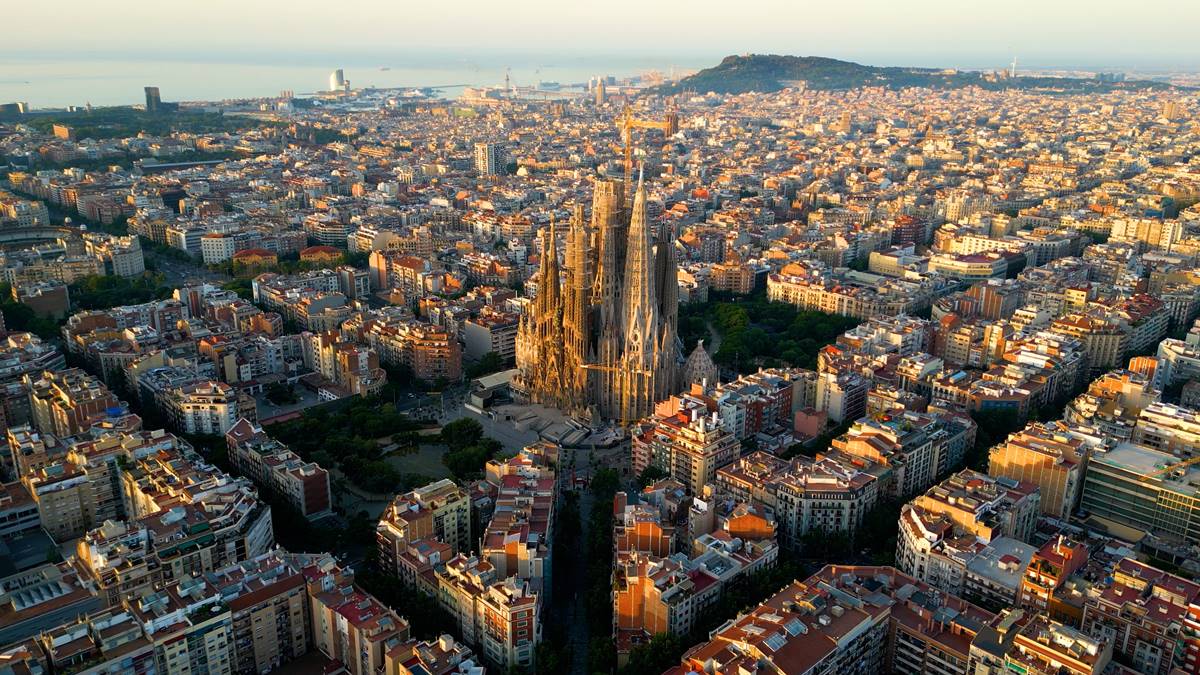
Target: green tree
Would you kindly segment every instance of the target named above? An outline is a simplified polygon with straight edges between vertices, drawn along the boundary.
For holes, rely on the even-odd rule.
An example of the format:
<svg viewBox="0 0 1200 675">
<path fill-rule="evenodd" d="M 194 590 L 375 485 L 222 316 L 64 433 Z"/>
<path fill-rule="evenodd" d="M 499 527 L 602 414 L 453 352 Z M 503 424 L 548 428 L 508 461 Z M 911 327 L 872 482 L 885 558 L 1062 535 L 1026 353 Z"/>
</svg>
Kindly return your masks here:
<svg viewBox="0 0 1200 675">
<path fill-rule="evenodd" d="M 630 651 L 629 658 L 627 664 L 618 670 L 618 675 L 659 675 L 679 663 L 680 657 L 689 644 L 684 642 L 682 637 L 669 633 L 658 633 L 652 637 L 650 641 L 636 645 Z"/>
<path fill-rule="evenodd" d="M 649 465 L 637 476 L 637 482 L 640 487 L 645 487 L 662 479 L 668 477 L 669 473 L 655 465 Z"/>
<path fill-rule="evenodd" d="M 469 418 L 461 418 L 445 425 L 440 432 L 441 441 L 452 450 L 459 450 L 479 441 L 482 437 L 483 433 L 482 425 L 476 420 Z"/>
</svg>

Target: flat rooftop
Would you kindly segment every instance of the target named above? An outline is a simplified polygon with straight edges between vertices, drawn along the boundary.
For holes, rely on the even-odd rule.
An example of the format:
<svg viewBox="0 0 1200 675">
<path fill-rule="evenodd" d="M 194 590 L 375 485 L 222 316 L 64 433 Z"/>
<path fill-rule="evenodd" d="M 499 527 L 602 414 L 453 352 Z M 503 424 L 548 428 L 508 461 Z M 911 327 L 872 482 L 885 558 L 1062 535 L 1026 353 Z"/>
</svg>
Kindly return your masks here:
<svg viewBox="0 0 1200 675">
<path fill-rule="evenodd" d="M 1156 480 L 1170 489 L 1185 493 L 1200 493 L 1200 464 L 1179 467 L 1178 471 L 1182 471 L 1182 475 L 1177 475 L 1175 471 L 1162 471 L 1183 462 L 1184 458 L 1143 446 L 1130 443 L 1121 443 L 1106 452 L 1097 452 L 1092 456 L 1091 461 L 1139 474 L 1148 475 L 1163 472 L 1156 476 Z"/>
</svg>

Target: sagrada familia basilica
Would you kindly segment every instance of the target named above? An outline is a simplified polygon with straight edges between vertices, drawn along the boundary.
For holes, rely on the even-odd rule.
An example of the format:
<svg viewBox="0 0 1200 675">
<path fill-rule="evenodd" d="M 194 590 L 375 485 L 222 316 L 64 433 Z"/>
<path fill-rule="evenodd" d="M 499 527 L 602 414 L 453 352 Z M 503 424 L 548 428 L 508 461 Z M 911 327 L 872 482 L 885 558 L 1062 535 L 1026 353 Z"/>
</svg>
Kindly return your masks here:
<svg viewBox="0 0 1200 675">
<path fill-rule="evenodd" d="M 684 367 L 678 330 L 678 295 L 677 264 L 671 238 L 666 232 L 654 232 L 647 213 L 647 198 L 643 181 L 639 178 L 631 208 L 626 209 L 624 183 L 602 179 L 595 184 L 590 227 L 582 205 L 577 205 L 566 237 L 565 274 L 561 268 L 556 247 L 557 228 L 553 223 L 543 237 L 536 299 L 520 324 L 516 346 L 516 361 L 519 373 L 513 385 L 518 396 L 527 401 L 552 406 L 586 416 L 630 425 L 653 412 L 654 404 L 680 391 Z"/>
</svg>

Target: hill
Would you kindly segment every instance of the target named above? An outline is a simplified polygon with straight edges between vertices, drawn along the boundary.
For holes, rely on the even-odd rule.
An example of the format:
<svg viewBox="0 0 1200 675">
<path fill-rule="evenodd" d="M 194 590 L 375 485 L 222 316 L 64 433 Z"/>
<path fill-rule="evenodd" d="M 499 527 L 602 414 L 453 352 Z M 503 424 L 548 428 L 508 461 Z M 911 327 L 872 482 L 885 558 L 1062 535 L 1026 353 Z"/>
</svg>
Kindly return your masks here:
<svg viewBox="0 0 1200 675">
<path fill-rule="evenodd" d="M 1133 81 L 1109 83 L 1094 80 L 1053 77 L 1018 77 L 1014 79 L 988 79 L 980 72 L 941 70 L 925 68 L 870 66 L 824 57 L 751 54 L 726 57 L 716 66 L 702 70 L 677 82 L 653 88 L 655 93 L 669 94 L 687 91 L 702 93 L 713 92 L 727 94 L 778 91 L 804 81 L 808 88 L 819 90 L 842 90 L 876 86 L 891 88 L 916 87 L 951 89 L 974 86 L 990 89 L 1019 88 L 1079 92 L 1109 91 L 1115 89 L 1153 89 L 1170 88 L 1168 84 L 1149 81 Z"/>
</svg>

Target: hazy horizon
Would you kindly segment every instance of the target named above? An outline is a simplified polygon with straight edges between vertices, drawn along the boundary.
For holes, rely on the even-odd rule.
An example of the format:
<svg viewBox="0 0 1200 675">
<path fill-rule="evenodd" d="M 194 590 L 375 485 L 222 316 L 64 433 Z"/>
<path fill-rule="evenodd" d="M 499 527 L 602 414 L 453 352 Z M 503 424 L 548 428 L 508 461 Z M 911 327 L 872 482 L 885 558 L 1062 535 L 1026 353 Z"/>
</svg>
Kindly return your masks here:
<svg viewBox="0 0 1200 675">
<path fill-rule="evenodd" d="M 93 59 L 262 64 L 303 64 L 339 67 L 359 58 L 363 64 L 384 59 L 508 54 L 562 60 L 573 56 L 677 60 L 702 65 L 726 55 L 750 52 L 826 56 L 876 65 L 977 68 L 1003 67 L 1016 55 L 1019 63 L 1035 68 L 1200 70 L 1200 52 L 1192 33 L 1200 21 L 1200 3 L 1180 3 L 1176 0 L 1145 0 L 1132 12 L 1126 3 L 1079 0 L 1011 0 L 985 12 L 945 0 L 898 3 L 881 0 L 821 4 L 780 0 L 653 2 L 561 3 L 550 0 L 513 0 L 507 3 L 466 1 L 447 6 L 348 0 L 333 4 L 311 0 L 242 2 L 209 0 L 200 12 L 190 3 L 160 4 L 137 0 L 115 0 L 105 3 L 65 0 L 58 3 L 23 3 L 5 11 L 15 28 L 0 47 L 0 57 L 10 62 Z M 63 17 L 89 30 L 64 30 Z"/>
<path fill-rule="evenodd" d="M 216 52 L 209 50 L 118 50 L 68 49 L 49 52 L 26 51 L 7 53 L 0 47 L 0 56 L 12 65 L 23 63 L 55 63 L 88 60 L 99 62 L 151 62 L 256 65 L 300 65 L 326 67 L 369 67 L 402 65 L 430 67 L 486 58 L 510 58 L 509 65 L 559 65 L 574 61 L 640 65 L 650 61 L 687 68 L 701 68 L 716 65 L 722 58 L 737 54 L 778 54 L 826 57 L 876 66 L 941 67 L 977 70 L 1007 68 L 1014 56 L 1022 68 L 1096 70 L 1117 69 L 1147 72 L 1200 72 L 1200 60 L 1122 62 L 1115 60 L 1064 59 L 1040 61 L 1017 53 L 994 59 L 961 57 L 954 59 L 931 56 L 914 56 L 826 51 L 751 49 L 735 51 L 691 52 L 684 51 L 660 52 L 649 50 L 607 52 L 600 50 L 565 51 L 561 49 L 540 51 L 498 47 L 483 49 L 428 48 L 419 50 L 352 48 L 325 51 L 312 49 L 259 51 L 229 49 Z"/>
<path fill-rule="evenodd" d="M 986 14 L 944 0 L 898 3 L 869 0 L 857 3 L 820 4 L 766 0 L 635 3 L 631 0 L 611 0 L 602 7 L 537 0 L 515 0 L 505 3 L 466 1 L 448 7 L 410 6 L 355 0 L 332 4 L 306 0 L 236 3 L 231 0 L 209 0 L 201 13 L 186 4 L 151 5 L 144 0 L 114 0 L 106 4 L 65 0 L 56 4 L 22 4 L 6 11 L 15 27 L 0 48 L 0 102 L 25 101 L 38 108 L 85 104 L 120 105 L 139 102 L 145 85 L 161 86 L 165 100 L 214 100 L 270 96 L 285 88 L 307 93 L 323 88 L 331 69 L 343 68 L 355 86 L 499 85 L 510 66 L 515 84 L 528 85 L 543 80 L 580 82 L 595 74 L 627 76 L 650 71 L 699 70 L 731 54 L 764 53 L 831 57 L 870 65 L 981 69 L 1005 69 L 1015 56 L 1021 70 L 1113 70 L 1149 76 L 1169 72 L 1200 72 L 1200 50 L 1188 34 L 1200 21 L 1200 2 L 1181 7 L 1165 0 L 1145 0 L 1134 14 L 1111 2 L 1013 0 Z M 64 30 L 63 17 L 89 30 Z"/>
</svg>

